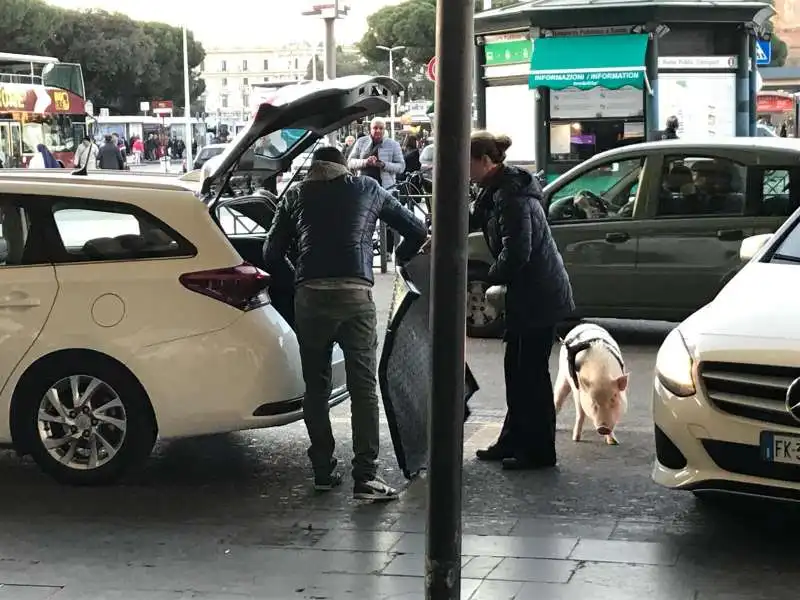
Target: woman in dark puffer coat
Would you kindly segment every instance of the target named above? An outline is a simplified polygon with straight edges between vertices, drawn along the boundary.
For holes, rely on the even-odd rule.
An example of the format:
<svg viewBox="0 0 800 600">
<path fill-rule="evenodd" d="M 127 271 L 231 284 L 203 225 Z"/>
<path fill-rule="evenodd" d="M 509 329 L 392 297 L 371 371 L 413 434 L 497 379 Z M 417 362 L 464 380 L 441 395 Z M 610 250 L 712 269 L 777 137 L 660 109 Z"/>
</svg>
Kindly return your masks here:
<svg viewBox="0 0 800 600">
<path fill-rule="evenodd" d="M 549 368 L 549 360 L 555 336 L 555 326 L 574 310 L 571 285 L 561 256 L 553 239 L 541 201 L 542 189 L 537 180 L 527 171 L 504 164 L 506 150 L 512 145 L 509 137 L 480 132 L 473 135 L 471 142 L 471 179 L 481 187 L 471 219 L 481 227 L 494 260 L 489 272 L 489 284 L 505 286 L 506 345 L 504 363 L 507 405 L 508 409 L 502 431 L 495 444 L 476 453 L 480 460 L 501 461 L 504 469 L 513 470 L 548 468 L 556 465 L 555 438 L 555 412 Z"/>
</svg>

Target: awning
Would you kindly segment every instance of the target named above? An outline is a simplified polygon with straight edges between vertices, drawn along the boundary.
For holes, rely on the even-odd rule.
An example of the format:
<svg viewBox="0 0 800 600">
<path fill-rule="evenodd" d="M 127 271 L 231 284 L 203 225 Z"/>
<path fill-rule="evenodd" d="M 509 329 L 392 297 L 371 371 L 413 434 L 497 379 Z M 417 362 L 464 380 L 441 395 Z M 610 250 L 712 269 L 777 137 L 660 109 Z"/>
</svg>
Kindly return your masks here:
<svg viewBox="0 0 800 600">
<path fill-rule="evenodd" d="M 572 87 L 590 89 L 598 86 L 608 89 L 618 89 L 628 85 L 642 90 L 647 85 L 645 73 L 645 56 L 648 40 L 648 34 L 629 34 L 625 35 L 607 35 L 539 38 L 534 40 L 529 81 L 529 88 L 545 87 L 556 90 Z"/>
</svg>

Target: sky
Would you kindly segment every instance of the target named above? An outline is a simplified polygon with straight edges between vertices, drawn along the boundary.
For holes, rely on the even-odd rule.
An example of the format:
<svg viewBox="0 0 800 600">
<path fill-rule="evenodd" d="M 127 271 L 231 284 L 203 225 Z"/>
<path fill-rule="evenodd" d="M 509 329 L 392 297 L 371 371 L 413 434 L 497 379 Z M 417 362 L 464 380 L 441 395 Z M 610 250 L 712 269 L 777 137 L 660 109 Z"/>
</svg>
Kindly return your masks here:
<svg viewBox="0 0 800 600">
<path fill-rule="evenodd" d="M 156 20 L 179 26 L 185 23 L 205 47 L 232 47 L 275 46 L 297 41 L 320 42 L 324 39 L 324 26 L 322 20 L 300 16 L 303 9 L 309 5 L 323 4 L 325 0 L 218 0 L 209 2 L 182 0 L 169 0 L 160 3 L 138 0 L 46 0 L 51 4 L 67 8 L 80 9 L 94 8 L 124 13 L 137 20 Z M 346 44 L 358 41 L 366 30 L 366 17 L 386 5 L 396 4 L 403 0 L 339 0 L 350 5 L 350 15 L 337 24 L 336 36 L 338 44 Z"/>
</svg>

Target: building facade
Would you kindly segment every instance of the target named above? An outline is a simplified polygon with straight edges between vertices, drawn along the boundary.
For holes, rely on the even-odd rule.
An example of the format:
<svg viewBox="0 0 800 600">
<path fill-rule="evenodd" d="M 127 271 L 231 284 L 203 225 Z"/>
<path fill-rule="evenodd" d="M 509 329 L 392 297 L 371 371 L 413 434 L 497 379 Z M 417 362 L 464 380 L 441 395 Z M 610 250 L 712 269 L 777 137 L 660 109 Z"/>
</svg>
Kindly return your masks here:
<svg viewBox="0 0 800 600">
<path fill-rule="evenodd" d="M 800 12 L 800 0 L 775 0 L 774 6 L 778 14 L 774 18 L 775 31 L 780 38 L 787 44 L 788 52 L 787 64 L 792 64 L 796 65 L 800 64 Z"/>
<path fill-rule="evenodd" d="M 214 48 L 206 50 L 206 56 L 201 67 L 201 77 L 205 81 L 206 89 L 204 96 L 205 111 L 210 118 L 217 118 L 223 121 L 247 120 L 252 107 L 253 85 L 260 83 L 299 81 L 304 80 L 315 51 L 311 44 L 300 43 L 279 47 L 245 48 Z"/>
</svg>

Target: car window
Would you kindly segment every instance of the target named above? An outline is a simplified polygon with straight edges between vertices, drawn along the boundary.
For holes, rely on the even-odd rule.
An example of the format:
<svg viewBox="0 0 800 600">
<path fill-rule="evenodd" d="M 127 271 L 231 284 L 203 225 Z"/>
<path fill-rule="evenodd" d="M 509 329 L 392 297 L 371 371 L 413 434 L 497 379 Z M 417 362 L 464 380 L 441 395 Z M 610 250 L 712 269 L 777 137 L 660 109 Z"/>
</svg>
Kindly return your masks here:
<svg viewBox="0 0 800 600">
<path fill-rule="evenodd" d="M 212 157 L 222 154 L 225 149 L 224 147 L 220 147 L 216 148 L 204 148 L 200 153 L 197 160 L 207 160 Z"/>
<path fill-rule="evenodd" d="M 53 207 L 53 216 L 62 247 L 57 250 L 57 262 L 76 262 L 118 260 L 129 260 L 185 256 L 192 256 L 197 252 L 188 241 L 146 212 L 129 205 L 109 205 L 108 209 L 92 206 L 81 206 L 78 200 L 78 206 L 70 202 L 56 203 Z"/>
<path fill-rule="evenodd" d="M 231 236 L 254 235 L 264 235 L 267 233 L 265 228 L 252 219 L 246 216 L 234 207 L 224 206 L 219 209 L 218 214 L 219 221 L 222 228 L 226 235 Z"/>
<path fill-rule="evenodd" d="M 273 131 L 263 136 L 256 141 L 253 147 L 254 154 L 260 156 L 270 159 L 279 158 L 285 154 L 305 137 L 308 132 L 303 129 L 280 129 L 282 130 Z"/>
<path fill-rule="evenodd" d="M 745 208 L 745 189 L 747 177 L 746 167 L 729 159 L 697 156 L 675 156 L 665 158 L 660 181 L 659 196 L 656 217 L 687 217 L 733 215 L 743 215 Z"/>
<path fill-rule="evenodd" d="M 762 191 L 761 202 L 759 206 L 759 216 L 767 216 L 788 217 L 800 206 L 800 189 L 792 190 L 792 175 L 797 176 L 798 171 L 788 168 L 781 169 L 764 169 L 760 171 L 760 187 Z"/>
<path fill-rule="evenodd" d="M 644 164 L 644 156 L 620 161 L 602 164 L 578 176 L 550 194 L 550 203 L 548 209 L 550 221 L 614 219 L 627 219 L 632 218 L 636 195 Z"/>
<path fill-rule="evenodd" d="M 0 266 L 13 266 L 43 264 L 50 262 L 43 256 L 41 245 L 34 242 L 30 235 L 31 221 L 27 212 L 9 202 L 3 201 L 0 205 Z"/>
<path fill-rule="evenodd" d="M 800 264 L 800 227 L 797 226 L 800 221 L 795 220 L 795 225 L 775 250 L 772 255 L 771 262 L 792 263 L 796 263 Z"/>
</svg>

